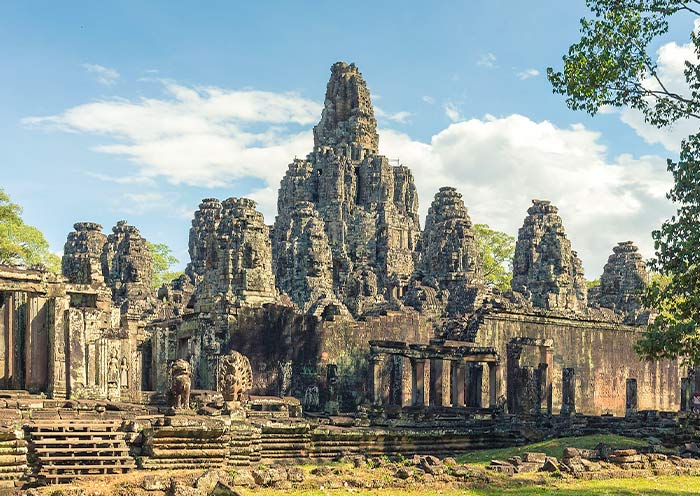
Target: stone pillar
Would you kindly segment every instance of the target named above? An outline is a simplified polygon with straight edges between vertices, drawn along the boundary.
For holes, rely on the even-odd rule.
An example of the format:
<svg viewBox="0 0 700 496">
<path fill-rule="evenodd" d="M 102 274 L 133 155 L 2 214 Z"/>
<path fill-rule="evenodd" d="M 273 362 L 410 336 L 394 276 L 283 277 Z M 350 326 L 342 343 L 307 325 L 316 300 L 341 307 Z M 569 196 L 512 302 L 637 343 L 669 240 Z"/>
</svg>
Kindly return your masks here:
<svg viewBox="0 0 700 496">
<path fill-rule="evenodd" d="M 403 406 L 403 397 L 402 399 L 403 391 L 403 357 L 399 355 L 390 355 L 390 365 L 391 369 L 389 391 L 389 402 L 394 405 Z"/>
<path fill-rule="evenodd" d="M 638 409 L 637 379 L 632 378 L 628 378 L 626 381 L 626 416 L 630 416 L 636 414 Z"/>
<path fill-rule="evenodd" d="M 457 407 L 462 407 L 466 405 L 465 398 L 466 370 L 466 364 L 461 360 L 456 360 L 451 362 L 451 405 Z"/>
<path fill-rule="evenodd" d="M 575 370 L 572 368 L 564 368 L 562 372 L 562 395 L 561 416 L 569 416 L 575 414 Z"/>
<path fill-rule="evenodd" d="M 430 359 L 430 379 L 429 398 L 430 405 L 439 406 L 443 406 L 443 372 L 444 360 L 436 358 Z"/>
<path fill-rule="evenodd" d="M 385 355 L 381 354 L 376 354 L 371 357 L 371 376 L 372 382 L 371 386 L 372 396 L 372 404 L 378 406 L 382 405 L 382 387 L 383 389 L 382 378 L 385 359 Z"/>
<path fill-rule="evenodd" d="M 540 361 L 542 364 L 546 364 L 546 370 L 544 371 L 543 398 L 546 408 L 548 414 L 552 415 L 552 385 L 553 363 L 553 352 L 551 347 L 542 347 L 540 350 Z"/>
<path fill-rule="evenodd" d="M 489 408 L 496 408 L 498 399 L 498 394 L 497 377 L 499 369 L 499 364 L 495 362 L 488 362 L 489 374 Z"/>
<path fill-rule="evenodd" d="M 481 408 L 482 406 L 483 373 L 483 368 L 482 364 L 476 363 L 471 363 L 469 367 L 467 394 L 467 406 L 475 408 Z"/>
<path fill-rule="evenodd" d="M 690 381 L 688 377 L 683 377 L 685 378 L 681 378 L 680 406 L 680 411 L 684 412 L 691 410 L 691 397 L 692 397 Z"/>
<path fill-rule="evenodd" d="M 327 401 L 325 411 L 330 415 L 337 415 L 339 412 L 338 393 L 337 364 L 328 364 L 327 366 L 326 373 Z"/>
<path fill-rule="evenodd" d="M 427 403 L 425 396 L 425 359 L 421 358 L 411 358 L 412 378 L 412 406 L 423 406 Z"/>
</svg>

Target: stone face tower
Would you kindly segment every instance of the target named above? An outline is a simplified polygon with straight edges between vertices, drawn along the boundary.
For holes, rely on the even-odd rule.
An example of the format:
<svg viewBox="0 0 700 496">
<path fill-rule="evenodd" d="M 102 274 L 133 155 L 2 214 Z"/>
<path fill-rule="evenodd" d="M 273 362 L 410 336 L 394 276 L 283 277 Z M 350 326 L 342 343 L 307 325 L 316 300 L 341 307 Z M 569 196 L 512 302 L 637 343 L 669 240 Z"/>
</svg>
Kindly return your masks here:
<svg viewBox="0 0 700 496">
<path fill-rule="evenodd" d="M 392 166 L 387 158 L 377 154 L 378 140 L 375 120 L 368 89 L 357 67 L 340 62 L 332 66 L 321 120 L 314 130 L 314 149 L 305 160 L 296 160 L 290 164 L 279 191 L 273 255 L 276 267 L 283 267 L 282 259 L 288 256 L 286 247 L 299 234 L 285 233 L 294 222 L 291 217 L 298 202 L 309 202 L 322 222 L 332 257 L 330 270 L 333 292 L 356 316 L 386 306 L 393 296 L 400 296 L 408 284 L 418 257 L 416 250 L 420 234 L 417 194 L 412 175 L 406 167 Z M 303 290 L 303 296 L 290 278 L 281 277 L 277 286 L 298 301 L 309 302 L 312 298 L 310 289 Z"/>
<path fill-rule="evenodd" d="M 82 284 L 94 284 L 105 285 L 105 280 L 103 273 L 101 258 L 104 246 L 108 237 L 102 233 L 102 226 L 92 222 L 79 222 L 74 225 L 75 232 L 69 233 L 64 249 L 64 254 L 62 258 L 62 273 L 71 283 Z"/>
<path fill-rule="evenodd" d="M 615 310 L 624 315 L 626 323 L 635 324 L 645 312 L 641 305 L 640 296 L 649 280 L 649 276 L 642 256 L 632 241 L 619 242 L 613 249 L 613 253 L 609 257 L 600 280 L 599 297 L 600 306 Z"/>
<path fill-rule="evenodd" d="M 511 286 L 513 290 L 526 296 L 536 308 L 584 311 L 587 305 L 587 289 L 581 262 L 566 236 L 561 218 L 558 214 L 558 209 L 547 201 L 533 200 L 533 204 L 528 210 L 528 215 L 519 231 L 516 246 Z"/>
<path fill-rule="evenodd" d="M 435 196 L 428 213 L 422 242 L 423 250 L 420 266 L 421 274 L 430 281 L 434 280 L 441 289 L 452 289 L 456 286 L 477 283 L 481 283 L 481 272 L 478 260 L 478 252 L 471 221 L 461 195 L 453 187 L 442 187 Z"/>
</svg>

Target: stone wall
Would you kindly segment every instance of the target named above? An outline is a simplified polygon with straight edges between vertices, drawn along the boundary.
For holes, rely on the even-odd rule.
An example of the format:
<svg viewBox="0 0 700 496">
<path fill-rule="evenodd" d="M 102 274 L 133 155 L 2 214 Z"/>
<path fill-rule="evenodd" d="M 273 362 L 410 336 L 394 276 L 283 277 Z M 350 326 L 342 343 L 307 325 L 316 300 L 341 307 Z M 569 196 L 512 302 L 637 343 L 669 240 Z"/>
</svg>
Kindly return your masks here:
<svg viewBox="0 0 700 496">
<path fill-rule="evenodd" d="M 552 381 L 553 397 L 553 412 L 558 413 L 561 408 L 563 368 L 573 368 L 575 372 L 575 397 L 577 413 L 596 414 L 611 413 L 617 415 L 625 415 L 625 402 L 626 380 L 633 377 L 638 382 L 638 409 L 678 410 L 680 403 L 680 389 L 681 377 L 686 375 L 676 361 L 641 362 L 632 348 L 640 335 L 639 328 L 601 321 L 549 316 L 544 313 L 515 313 L 494 311 L 484 315 L 478 329 L 476 343 L 488 346 L 494 346 L 502 357 L 506 357 L 506 345 L 512 338 L 523 337 L 552 339 L 553 361 Z M 505 386 L 505 367 L 501 367 L 498 382 Z M 504 388 L 499 394 L 506 393 Z M 538 363 L 529 363 L 536 367 Z"/>
</svg>

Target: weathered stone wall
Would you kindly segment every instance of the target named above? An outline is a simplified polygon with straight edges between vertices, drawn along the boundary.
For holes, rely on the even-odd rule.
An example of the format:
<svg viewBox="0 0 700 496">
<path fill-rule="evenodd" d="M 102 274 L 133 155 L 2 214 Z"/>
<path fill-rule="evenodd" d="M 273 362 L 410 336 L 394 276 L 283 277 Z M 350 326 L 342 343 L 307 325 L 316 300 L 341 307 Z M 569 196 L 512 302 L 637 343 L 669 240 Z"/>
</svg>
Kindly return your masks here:
<svg viewBox="0 0 700 496">
<path fill-rule="evenodd" d="M 368 361 L 369 341 L 378 339 L 401 340 L 418 343 L 426 343 L 433 335 L 432 324 L 424 317 L 413 311 L 399 312 L 390 312 L 386 315 L 370 317 L 365 321 L 323 321 L 308 315 L 301 315 L 292 308 L 279 305 L 268 305 L 263 308 L 239 308 L 236 321 L 237 325 L 231 332 L 229 348 L 239 351 L 250 358 L 253 369 L 254 383 L 253 390 L 254 394 L 279 394 L 280 373 L 285 362 L 292 362 L 292 384 L 289 393 L 304 402 L 314 387 L 318 388 L 319 408 L 323 409 L 331 394 L 337 394 L 341 408 L 354 409 L 355 405 L 368 400 Z M 328 366 L 335 366 L 338 382 L 335 393 L 329 390 L 327 380 Z"/>
<path fill-rule="evenodd" d="M 592 320 L 554 317 L 536 314 L 499 312 L 485 314 L 477 332 L 476 343 L 486 346 L 494 346 L 505 361 L 507 343 L 513 338 L 528 337 L 553 340 L 553 412 L 558 413 L 561 407 L 562 393 L 562 373 L 564 368 L 573 368 L 575 372 L 575 399 L 577 412 L 588 414 L 612 413 L 616 415 L 624 415 L 626 382 L 628 378 L 636 378 L 638 386 L 639 409 L 678 410 L 680 403 L 680 377 L 685 375 L 676 361 L 641 362 L 632 348 L 640 336 L 639 328 Z M 498 381 L 503 388 L 498 394 L 505 394 L 505 366 L 501 366 Z"/>
</svg>

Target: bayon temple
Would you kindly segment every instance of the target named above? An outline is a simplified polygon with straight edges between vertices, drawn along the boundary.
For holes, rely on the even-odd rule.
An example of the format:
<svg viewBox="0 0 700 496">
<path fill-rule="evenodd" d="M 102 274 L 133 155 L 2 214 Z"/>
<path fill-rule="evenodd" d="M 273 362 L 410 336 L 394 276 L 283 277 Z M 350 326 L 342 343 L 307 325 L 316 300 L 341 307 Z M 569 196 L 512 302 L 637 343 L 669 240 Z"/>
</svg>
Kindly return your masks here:
<svg viewBox="0 0 700 496">
<path fill-rule="evenodd" d="M 61 277 L 43 271 L 0 267 L 0 385 L 10 412 L 2 415 L 21 423 L 30 436 L 58 418 L 89 419 L 110 414 L 119 418 L 124 444 L 142 469 L 204 462 L 165 453 L 181 437 L 201 443 L 208 463 L 244 463 L 251 460 L 333 454 L 328 438 L 307 434 L 328 423 L 365 431 L 346 446 L 372 450 L 372 426 L 401 429 L 401 422 L 449 429 L 455 446 L 491 446 L 507 442 L 491 427 L 507 416 L 567 418 L 607 415 L 624 418 L 642 411 L 676 411 L 686 407 L 695 376 L 675 361 L 643 362 L 636 356 L 633 346 L 655 311 L 641 307 L 639 295 L 648 279 L 643 258 L 630 240 L 613 247 L 597 288 L 588 290 L 582 267 L 555 206 L 544 200 L 533 200 L 518 233 L 510 292 L 489 288 L 482 274 L 473 226 L 463 196 L 451 186 L 442 187 L 433 197 L 423 229 L 418 214 L 419 199 L 410 169 L 379 154 L 377 123 L 366 84 L 356 65 L 339 62 L 332 66 L 321 118 L 313 130 L 314 146 L 306 158 L 291 161 L 279 187 L 277 218 L 269 226 L 251 199 L 203 199 L 194 215 L 189 235 L 190 260 L 184 275 L 155 291 L 151 288 L 153 261 L 139 229 L 120 220 L 107 236 L 99 224 L 78 221 L 65 242 Z M 305 448 L 265 448 L 265 438 L 284 432 L 305 432 Z M 48 460 L 44 476 L 58 482 L 66 471 Z M 411 447 L 421 443 L 435 451 L 434 431 L 424 439 L 414 429 Z M 153 416 L 146 428 L 128 416 L 135 411 Z M 200 431 L 205 422 L 223 422 L 224 427 Z M 397 435 L 393 449 L 400 451 L 405 434 Z M 171 443 L 159 447 L 161 436 Z"/>
</svg>

